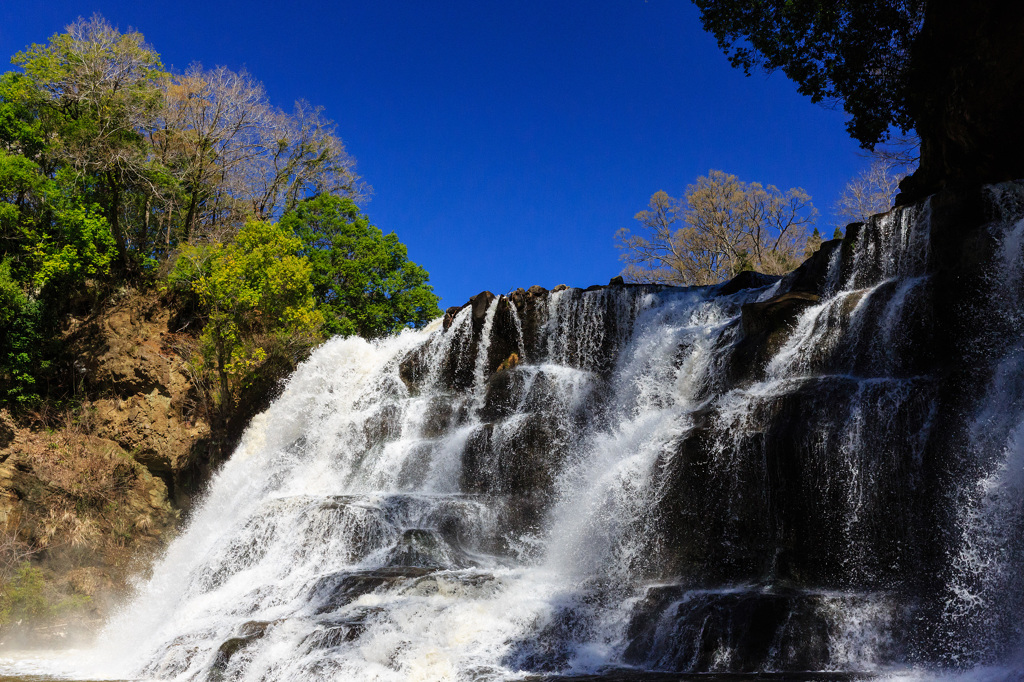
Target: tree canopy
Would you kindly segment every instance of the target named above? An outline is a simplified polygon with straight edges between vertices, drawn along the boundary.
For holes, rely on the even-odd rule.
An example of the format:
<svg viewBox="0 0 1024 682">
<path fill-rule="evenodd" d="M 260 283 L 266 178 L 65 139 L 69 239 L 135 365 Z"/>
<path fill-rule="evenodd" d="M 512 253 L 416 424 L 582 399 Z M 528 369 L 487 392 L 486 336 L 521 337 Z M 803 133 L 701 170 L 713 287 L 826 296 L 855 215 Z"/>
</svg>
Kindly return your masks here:
<svg viewBox="0 0 1024 682">
<path fill-rule="evenodd" d="M 1006 95 L 1024 89 L 1024 3 L 993 0 L 970 2 L 953 0 L 696 0 L 704 27 L 715 36 L 735 67 L 780 70 L 797 83 L 799 90 L 816 102 L 827 101 L 840 104 L 850 116 L 847 129 L 867 149 L 887 139 L 892 128 L 915 131 L 921 140 L 921 164 L 901 185 L 904 200 L 915 200 L 946 187 L 1024 178 L 1024 98 Z"/>
<path fill-rule="evenodd" d="M 270 339 L 286 347 L 315 341 L 323 324 L 323 315 L 316 309 L 311 281 L 311 264 L 299 254 L 303 243 L 282 225 L 254 220 L 244 226 L 233 243 L 193 246 L 184 248 L 170 276 L 171 283 L 188 288 L 197 295 L 208 316 L 201 338 L 201 349 L 208 363 L 216 369 L 220 382 L 221 399 L 226 401 L 231 394 L 229 377 L 242 376 L 267 358 L 266 344 Z"/>
<path fill-rule="evenodd" d="M 314 295 L 325 318 L 325 330 L 330 334 L 353 335 L 373 338 L 391 334 L 407 326 L 420 326 L 440 315 L 439 300 L 428 283 L 428 273 L 407 258 L 407 250 L 394 233 L 386 235 L 363 215 L 351 199 L 326 194 L 302 202 L 282 217 L 281 225 L 294 232 L 302 241 L 304 254 L 311 263 Z"/>
<path fill-rule="evenodd" d="M 741 181 L 736 176 L 712 169 L 687 188 L 681 200 L 659 190 L 652 196 L 647 210 L 640 211 L 635 217 L 644 230 L 638 235 L 623 227 L 616 235 L 622 259 L 628 264 L 622 274 L 628 281 L 689 286 L 714 284 L 728 279 L 745 270 L 755 270 L 768 274 L 784 274 L 798 265 L 807 248 L 807 227 L 817 216 L 809 197 L 802 189 L 792 188 L 784 192 L 775 187 Z"/>
<path fill-rule="evenodd" d="M 825 100 L 839 102 L 851 117 L 846 129 L 863 145 L 870 148 L 888 139 L 890 128 L 895 126 L 906 132 L 915 126 L 906 99 L 907 79 L 911 47 L 923 24 L 925 0 L 766 0 L 755 2 L 732 0 L 693 0 L 700 10 L 703 27 L 713 34 L 734 65 L 749 73 L 752 67 L 760 67 L 770 71 L 780 69 L 798 84 L 799 91 L 817 103 Z"/>
<path fill-rule="evenodd" d="M 0 75 L 0 303 L 0 377 L 5 385 L 0 401 L 16 403 L 31 399 L 42 386 L 74 385 L 75 378 L 42 377 L 60 349 L 52 348 L 68 315 L 88 314 L 114 292 L 158 286 L 177 293 L 177 303 L 203 326 L 195 347 L 196 371 L 216 376 L 223 407 L 265 362 L 284 372 L 327 334 L 358 334 L 375 338 L 441 315 L 425 269 L 410 261 L 400 239 L 373 226 L 357 205 L 371 192 L 355 171 L 355 163 L 323 110 L 301 100 L 288 112 L 271 105 L 262 84 L 247 73 L 193 64 L 182 73 L 172 73 L 138 30 L 122 32 L 100 16 L 77 20 L 43 44 L 31 45 L 11 59 L 16 69 Z"/>
</svg>

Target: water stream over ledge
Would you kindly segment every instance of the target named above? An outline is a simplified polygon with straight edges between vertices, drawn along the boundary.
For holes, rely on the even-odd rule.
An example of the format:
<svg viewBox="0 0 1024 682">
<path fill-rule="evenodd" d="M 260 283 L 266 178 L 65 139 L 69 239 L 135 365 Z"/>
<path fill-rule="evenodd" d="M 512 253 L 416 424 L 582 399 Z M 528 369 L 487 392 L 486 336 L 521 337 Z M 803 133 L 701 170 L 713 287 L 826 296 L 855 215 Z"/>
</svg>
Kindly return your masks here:
<svg viewBox="0 0 1024 682">
<path fill-rule="evenodd" d="M 253 421 L 234 455 L 213 480 L 204 501 L 131 602 L 112 618 L 89 651 L 0 660 L 0 671 L 14 675 L 51 674 L 63 679 L 262 680 L 715 680 L 933 679 L 940 674 L 968 679 L 1012 679 L 1024 609 L 1024 305 L 1024 189 L 1011 184 L 992 188 L 967 209 L 933 203 L 894 211 L 827 245 L 808 265 L 779 283 L 685 289 L 639 286 L 482 296 L 444 321 L 373 344 L 357 339 L 332 339 L 299 368 L 273 406 Z M 960 240 L 971 240 L 975 261 L 948 263 L 964 245 L 935 226 L 967 213 Z"/>
</svg>

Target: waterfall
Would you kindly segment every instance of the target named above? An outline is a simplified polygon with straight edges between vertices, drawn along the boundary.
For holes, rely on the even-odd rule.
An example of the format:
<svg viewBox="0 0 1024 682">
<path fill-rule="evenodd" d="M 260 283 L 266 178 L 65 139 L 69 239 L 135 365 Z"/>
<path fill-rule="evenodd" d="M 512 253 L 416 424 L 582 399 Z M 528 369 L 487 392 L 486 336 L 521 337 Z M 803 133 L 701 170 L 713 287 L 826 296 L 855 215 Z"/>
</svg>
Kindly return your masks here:
<svg viewBox="0 0 1024 682">
<path fill-rule="evenodd" d="M 1020 647 L 1019 619 L 1024 607 L 1024 294 L 1024 188 L 1014 183 L 990 189 L 967 209 L 932 202 L 894 210 L 851 230 L 781 281 L 749 279 L 742 287 L 615 286 L 489 295 L 426 328 L 370 343 L 356 338 L 330 340 L 297 370 L 274 405 L 255 419 L 185 528 L 72 673 L 175 680 L 503 680 L 532 675 L 605 674 L 617 669 L 690 673 L 842 671 L 914 675 L 998 663 Z M 949 214 L 963 220 L 959 234 L 943 222 Z"/>
</svg>

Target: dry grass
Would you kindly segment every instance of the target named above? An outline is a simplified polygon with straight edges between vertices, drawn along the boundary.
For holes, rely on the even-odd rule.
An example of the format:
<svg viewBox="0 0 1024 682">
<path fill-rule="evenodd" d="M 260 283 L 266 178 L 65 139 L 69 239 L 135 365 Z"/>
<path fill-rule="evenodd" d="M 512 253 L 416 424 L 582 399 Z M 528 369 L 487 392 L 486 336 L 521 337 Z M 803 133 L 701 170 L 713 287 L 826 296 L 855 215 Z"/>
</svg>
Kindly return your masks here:
<svg viewBox="0 0 1024 682">
<path fill-rule="evenodd" d="M 8 518 L 0 535 L 0 584 L 6 584 L 16 572 L 21 565 L 32 558 L 39 550 L 23 540 L 23 536 L 21 520 Z"/>
<path fill-rule="evenodd" d="M 116 450 L 99 446 L 90 447 L 91 412 L 87 410 L 78 413 L 68 410 L 61 415 L 48 439 L 46 447 L 35 459 L 33 467 L 38 476 L 52 487 L 61 491 L 70 499 L 91 506 L 100 506 L 120 500 L 138 478 L 134 463 Z M 50 512 L 68 514 L 67 510 L 54 509 Z"/>
</svg>

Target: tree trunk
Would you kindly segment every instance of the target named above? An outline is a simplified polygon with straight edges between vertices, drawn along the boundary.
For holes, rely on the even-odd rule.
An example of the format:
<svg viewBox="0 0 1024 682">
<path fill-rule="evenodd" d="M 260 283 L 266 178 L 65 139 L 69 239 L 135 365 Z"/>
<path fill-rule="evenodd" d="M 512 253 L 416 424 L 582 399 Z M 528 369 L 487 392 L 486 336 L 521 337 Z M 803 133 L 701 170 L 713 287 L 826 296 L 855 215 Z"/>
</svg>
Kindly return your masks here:
<svg viewBox="0 0 1024 682">
<path fill-rule="evenodd" d="M 182 240 L 183 243 L 189 243 L 192 233 L 198 199 L 198 189 L 194 188 L 190 194 L 190 201 L 183 228 L 184 233 Z"/>
<path fill-rule="evenodd" d="M 915 201 L 940 190 L 1024 178 L 1024 58 L 1024 2 L 1017 0 L 990 0 L 983 2 L 964 2 L 960 0 L 928 0 L 922 32 L 914 45 L 908 81 L 908 104 L 916 122 L 921 142 L 921 157 L 919 170 L 901 183 L 900 204 Z"/>
</svg>

